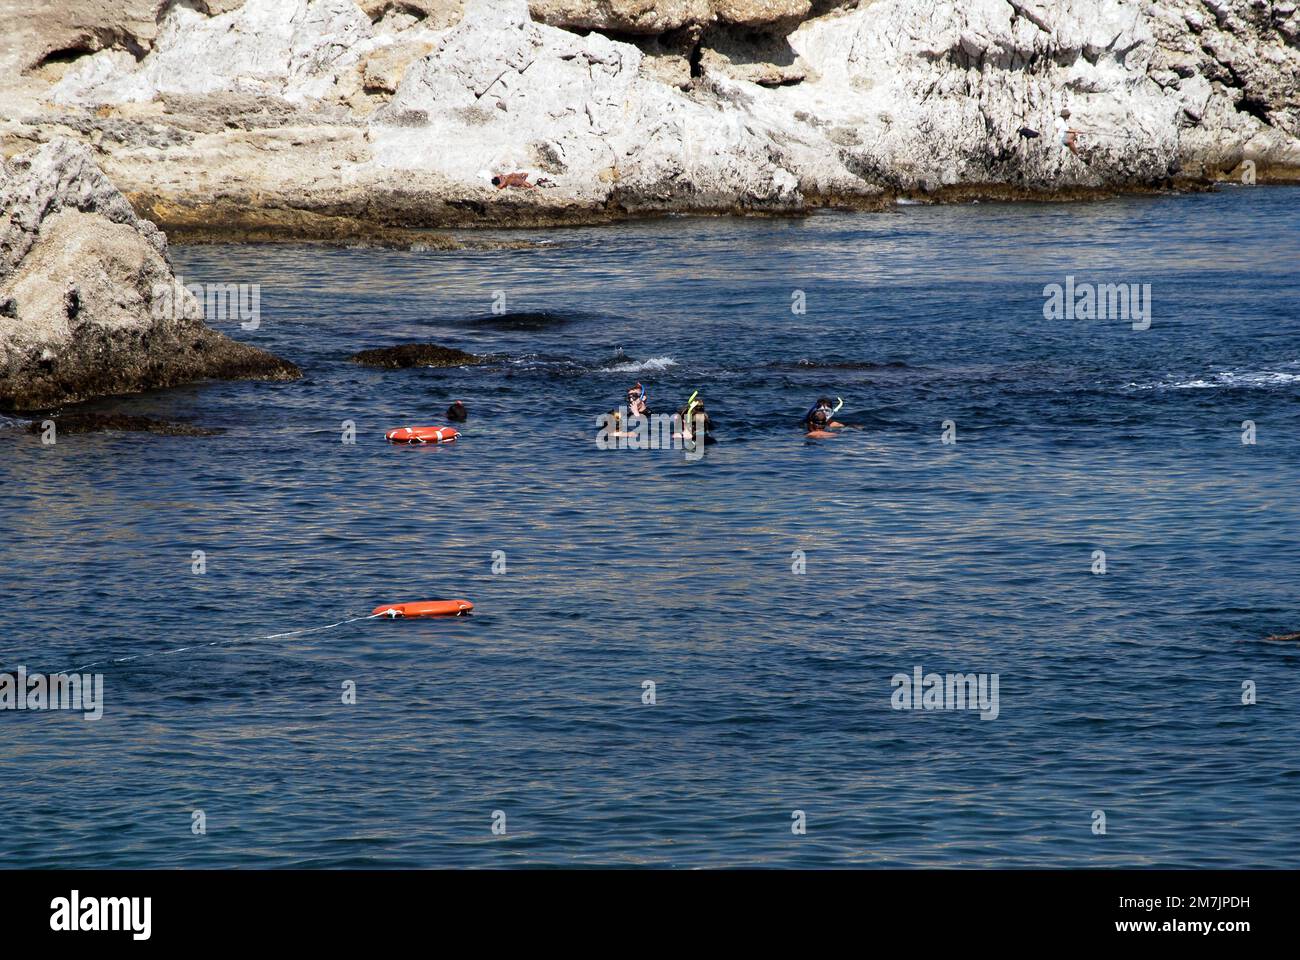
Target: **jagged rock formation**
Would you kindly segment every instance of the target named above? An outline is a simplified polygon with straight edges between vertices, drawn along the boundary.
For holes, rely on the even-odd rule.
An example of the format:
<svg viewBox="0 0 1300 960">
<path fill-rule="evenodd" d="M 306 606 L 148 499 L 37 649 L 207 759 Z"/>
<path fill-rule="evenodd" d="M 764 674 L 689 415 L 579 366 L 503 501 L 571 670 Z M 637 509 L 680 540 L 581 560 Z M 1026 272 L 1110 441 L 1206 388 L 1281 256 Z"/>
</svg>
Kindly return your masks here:
<svg viewBox="0 0 1300 960">
<path fill-rule="evenodd" d="M 896 193 L 936 196 L 1075 196 L 1237 176 L 1249 160 L 1262 180 L 1300 178 L 1300 16 L 1293 0 L 867 0 L 306 0 L 155 0 L 152 28 L 144 0 L 122 0 L 120 24 L 103 19 L 103 6 L 76 0 L 53 32 L 17 57 L 27 72 L 0 92 L 0 142 L 7 153 L 62 133 L 92 143 L 105 170 L 142 212 L 162 223 L 239 222 L 247 210 L 289 232 L 322 218 L 347 218 L 392 227 L 594 221 L 658 211 L 791 211 L 827 203 L 873 204 Z M 1080 135 L 1077 155 L 1053 136 L 1054 121 L 1066 106 Z M 490 174 L 525 171 L 541 189 L 493 189 Z M 15 16 L 16 0 L 0 0 L 0 29 Z"/>
<path fill-rule="evenodd" d="M 84 146 L 61 139 L 0 165 L 0 203 L 8 215 L 0 225 L 0 409 L 45 410 L 70 402 L 211 378 L 292 379 L 302 375 L 294 365 L 217 333 L 201 321 L 202 308 L 174 276 L 168 262 L 166 239 L 153 223 L 138 218 L 125 199 L 98 169 Z"/>
</svg>

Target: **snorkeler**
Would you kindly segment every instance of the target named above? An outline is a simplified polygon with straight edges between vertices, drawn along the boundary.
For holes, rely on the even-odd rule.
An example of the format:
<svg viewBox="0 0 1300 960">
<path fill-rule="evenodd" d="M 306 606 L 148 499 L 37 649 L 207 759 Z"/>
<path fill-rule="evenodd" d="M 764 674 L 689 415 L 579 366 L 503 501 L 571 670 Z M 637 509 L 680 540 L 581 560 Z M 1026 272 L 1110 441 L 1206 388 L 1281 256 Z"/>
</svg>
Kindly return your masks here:
<svg viewBox="0 0 1300 960">
<path fill-rule="evenodd" d="M 648 390 L 638 381 L 634 386 L 627 390 L 627 405 L 630 416 L 643 416 L 647 417 L 651 415 L 648 406 Z"/>
<path fill-rule="evenodd" d="M 711 435 L 712 421 L 703 404 L 698 398 L 698 391 L 694 391 L 684 406 L 676 413 L 681 426 L 681 433 L 676 433 L 673 437 L 691 441 L 701 440 L 706 444 L 716 443 L 716 439 Z"/>
<path fill-rule="evenodd" d="M 806 436 L 814 438 L 824 438 L 837 436 L 831 432 L 831 428 L 841 428 L 845 425 L 834 420 L 833 416 L 843 405 L 842 399 L 837 398 L 838 402 L 833 408 L 830 398 L 822 397 L 808 410 L 803 420 L 803 425 L 806 430 Z"/>
<path fill-rule="evenodd" d="M 614 410 L 605 416 L 611 429 L 608 435 L 612 437 L 632 437 L 637 435 L 634 422 L 636 418 L 647 418 L 651 416 L 648 406 L 648 390 L 639 382 L 627 390 L 625 406 Z"/>
</svg>

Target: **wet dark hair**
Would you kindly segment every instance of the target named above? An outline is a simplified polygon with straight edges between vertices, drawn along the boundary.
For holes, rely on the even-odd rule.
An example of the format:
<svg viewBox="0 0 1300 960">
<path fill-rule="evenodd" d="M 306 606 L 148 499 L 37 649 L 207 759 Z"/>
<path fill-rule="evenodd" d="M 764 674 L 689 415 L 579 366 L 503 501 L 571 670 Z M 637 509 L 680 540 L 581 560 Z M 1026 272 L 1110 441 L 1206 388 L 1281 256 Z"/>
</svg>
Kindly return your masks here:
<svg viewBox="0 0 1300 960">
<path fill-rule="evenodd" d="M 450 420 L 458 422 L 463 422 L 467 420 L 468 412 L 463 403 L 458 400 L 448 408 L 447 415 Z"/>
<path fill-rule="evenodd" d="M 702 402 L 697 400 L 692 407 L 688 418 L 685 405 L 679 412 L 679 416 L 682 420 L 684 426 L 694 431 L 697 424 L 697 417 L 703 416 L 703 431 L 706 435 L 712 430 L 712 421 Z"/>
<path fill-rule="evenodd" d="M 501 179 L 499 175 L 494 175 L 491 179 L 491 184 L 495 186 L 499 186 L 501 182 Z"/>
</svg>

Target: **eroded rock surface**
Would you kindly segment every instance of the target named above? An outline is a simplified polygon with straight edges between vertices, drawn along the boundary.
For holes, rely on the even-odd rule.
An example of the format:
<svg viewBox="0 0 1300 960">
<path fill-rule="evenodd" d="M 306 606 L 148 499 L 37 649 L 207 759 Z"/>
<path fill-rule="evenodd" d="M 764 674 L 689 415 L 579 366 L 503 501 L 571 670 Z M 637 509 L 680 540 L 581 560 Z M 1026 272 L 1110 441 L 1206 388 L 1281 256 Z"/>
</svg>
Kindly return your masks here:
<svg viewBox="0 0 1300 960">
<path fill-rule="evenodd" d="M 152 223 L 137 218 L 129 204 L 98 170 L 84 145 L 61 139 L 6 162 L 0 168 L 0 203 L 9 216 L 0 225 L 0 407 L 13 410 L 50 409 L 65 403 L 212 378 L 291 379 L 302 375 L 296 366 L 251 346 L 231 340 L 201 322 L 202 308 L 174 276 L 167 257 L 166 238 Z"/>
<path fill-rule="evenodd" d="M 1240 176 L 1249 163 L 1262 181 L 1300 178 L 1300 15 L 1293 0 L 1010 0 L 662 0 L 185 0 L 150 3 L 123 3 L 118 24 L 95 5 L 75 3 L 48 28 L 23 25 L 13 79 L 0 90 L 0 142 L 8 154 L 61 134 L 88 142 L 108 176 L 162 224 L 236 210 L 284 212 L 285 233 L 316 217 L 352 218 L 391 227 L 589 222 L 663 211 L 785 212 L 828 203 L 870 204 L 896 193 L 942 197 L 1029 195 L 1066 197 Z M 1079 133 L 1077 153 L 1066 149 L 1053 131 L 1063 108 Z M 491 187 L 491 175 L 524 171 L 537 189 Z M 0 29 L 22 18 L 21 4 L 0 0 Z"/>
</svg>

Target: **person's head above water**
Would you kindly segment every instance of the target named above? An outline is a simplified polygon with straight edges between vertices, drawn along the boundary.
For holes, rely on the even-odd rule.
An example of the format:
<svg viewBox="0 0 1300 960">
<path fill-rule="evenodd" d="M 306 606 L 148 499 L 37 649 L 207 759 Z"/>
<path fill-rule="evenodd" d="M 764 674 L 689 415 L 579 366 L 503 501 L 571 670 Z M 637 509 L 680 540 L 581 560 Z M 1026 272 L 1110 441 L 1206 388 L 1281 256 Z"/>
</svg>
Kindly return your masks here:
<svg viewBox="0 0 1300 960">
<path fill-rule="evenodd" d="M 458 422 L 463 422 L 467 420 L 468 412 L 462 401 L 457 400 L 448 408 L 447 415 L 450 420 Z"/>
<path fill-rule="evenodd" d="M 803 418 L 802 423 L 805 429 L 810 433 L 827 431 L 845 426 L 835 420 L 835 416 L 843 406 L 844 402 L 842 398 L 836 397 L 834 402 L 828 397 L 818 397 L 816 402 L 808 409 Z"/>
<path fill-rule="evenodd" d="M 693 429 L 701 423 L 705 432 L 711 429 L 712 423 L 703 402 L 694 395 L 677 413 L 686 428 Z"/>
<path fill-rule="evenodd" d="M 638 381 L 633 387 L 628 388 L 626 395 L 626 402 L 632 414 L 648 415 L 648 390 Z"/>
<path fill-rule="evenodd" d="M 832 401 L 826 397 L 820 397 L 805 414 L 804 422 L 811 427 L 815 424 L 822 425 L 830 422 L 832 414 Z"/>
</svg>

